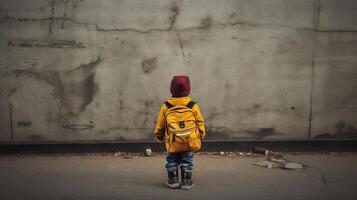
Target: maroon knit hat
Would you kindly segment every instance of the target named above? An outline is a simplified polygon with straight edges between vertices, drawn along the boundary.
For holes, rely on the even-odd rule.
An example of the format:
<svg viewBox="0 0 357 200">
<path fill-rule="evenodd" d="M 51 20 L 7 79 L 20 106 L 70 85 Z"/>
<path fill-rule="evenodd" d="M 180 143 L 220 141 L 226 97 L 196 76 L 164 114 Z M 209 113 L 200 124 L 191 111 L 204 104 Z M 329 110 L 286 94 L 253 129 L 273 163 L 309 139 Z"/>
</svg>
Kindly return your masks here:
<svg viewBox="0 0 357 200">
<path fill-rule="evenodd" d="M 189 95 L 191 88 L 190 84 L 190 80 L 188 76 L 174 76 L 171 82 L 170 90 L 173 97 L 184 97 Z"/>
</svg>

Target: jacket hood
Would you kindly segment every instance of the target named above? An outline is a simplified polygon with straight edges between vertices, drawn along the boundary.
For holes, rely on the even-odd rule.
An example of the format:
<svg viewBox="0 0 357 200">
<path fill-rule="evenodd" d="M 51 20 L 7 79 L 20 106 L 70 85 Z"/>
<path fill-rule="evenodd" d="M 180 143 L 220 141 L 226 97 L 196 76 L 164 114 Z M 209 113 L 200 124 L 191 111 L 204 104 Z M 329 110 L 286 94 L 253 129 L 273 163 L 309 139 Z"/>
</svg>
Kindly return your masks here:
<svg viewBox="0 0 357 200">
<path fill-rule="evenodd" d="M 173 105 L 179 105 L 186 106 L 191 100 L 191 98 L 187 96 L 185 97 L 171 97 L 167 99 L 168 102 Z"/>
</svg>

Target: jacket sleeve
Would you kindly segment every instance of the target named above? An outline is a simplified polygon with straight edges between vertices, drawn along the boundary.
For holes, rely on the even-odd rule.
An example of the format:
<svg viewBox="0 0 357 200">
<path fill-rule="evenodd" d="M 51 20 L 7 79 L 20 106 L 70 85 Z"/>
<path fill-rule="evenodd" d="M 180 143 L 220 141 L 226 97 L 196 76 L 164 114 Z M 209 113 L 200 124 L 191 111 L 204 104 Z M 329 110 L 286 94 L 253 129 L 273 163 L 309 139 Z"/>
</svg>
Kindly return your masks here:
<svg viewBox="0 0 357 200">
<path fill-rule="evenodd" d="M 200 132 L 201 139 L 203 139 L 204 138 L 206 134 L 204 120 L 199 107 L 196 103 L 195 106 L 194 105 L 193 109 L 196 113 L 197 120 L 199 132 Z"/>
<path fill-rule="evenodd" d="M 162 105 L 157 118 L 155 131 L 154 132 L 154 136 L 157 138 L 163 138 L 165 134 L 165 113 L 167 109 L 165 105 Z"/>
</svg>

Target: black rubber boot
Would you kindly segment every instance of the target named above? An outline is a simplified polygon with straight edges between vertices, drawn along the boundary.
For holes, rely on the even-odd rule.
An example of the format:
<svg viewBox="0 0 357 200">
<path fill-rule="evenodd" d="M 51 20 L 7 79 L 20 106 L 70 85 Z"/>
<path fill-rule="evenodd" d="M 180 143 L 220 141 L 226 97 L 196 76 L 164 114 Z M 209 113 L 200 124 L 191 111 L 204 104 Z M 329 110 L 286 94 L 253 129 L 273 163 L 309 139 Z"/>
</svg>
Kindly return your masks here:
<svg viewBox="0 0 357 200">
<path fill-rule="evenodd" d="M 166 185 L 171 188 L 176 188 L 180 187 L 180 184 L 178 178 L 178 168 L 174 169 L 176 170 L 168 171 L 168 180 L 166 181 Z"/>
<path fill-rule="evenodd" d="M 194 184 L 196 183 L 193 183 L 191 176 L 192 176 L 192 172 L 185 171 L 181 171 L 181 189 L 184 190 L 189 190 L 196 185 Z"/>
</svg>

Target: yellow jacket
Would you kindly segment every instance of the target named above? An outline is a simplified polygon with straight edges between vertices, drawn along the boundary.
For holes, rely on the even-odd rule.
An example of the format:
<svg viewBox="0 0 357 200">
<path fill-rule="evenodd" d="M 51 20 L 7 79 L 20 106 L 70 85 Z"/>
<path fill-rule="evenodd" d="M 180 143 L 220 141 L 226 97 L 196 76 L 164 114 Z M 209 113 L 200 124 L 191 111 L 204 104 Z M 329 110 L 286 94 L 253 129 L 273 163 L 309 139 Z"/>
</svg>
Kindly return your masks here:
<svg viewBox="0 0 357 200">
<path fill-rule="evenodd" d="M 165 113 L 167 112 L 168 108 L 164 103 L 161 107 L 157 120 L 157 124 L 154 133 L 155 137 L 163 139 L 165 135 Z M 205 130 L 204 120 L 199 108 L 199 107 L 196 103 L 192 108 L 196 115 L 197 123 L 201 139 L 203 139 L 204 138 L 206 133 Z M 168 102 L 172 105 L 181 105 L 185 106 L 191 101 L 191 97 L 184 97 L 176 98 L 172 97 L 167 99 Z"/>
</svg>

